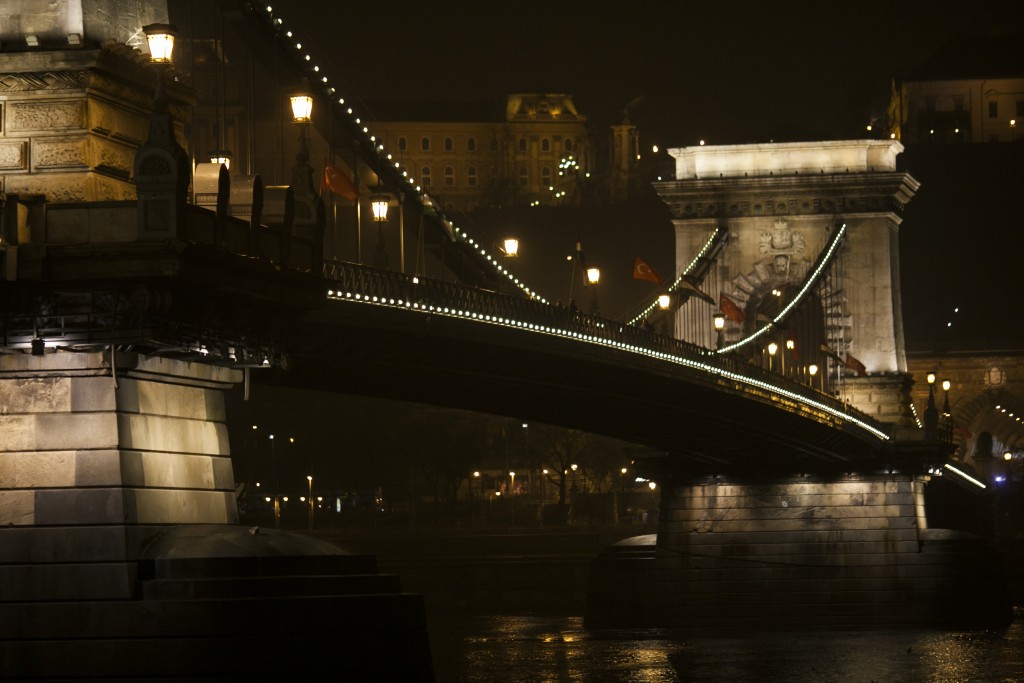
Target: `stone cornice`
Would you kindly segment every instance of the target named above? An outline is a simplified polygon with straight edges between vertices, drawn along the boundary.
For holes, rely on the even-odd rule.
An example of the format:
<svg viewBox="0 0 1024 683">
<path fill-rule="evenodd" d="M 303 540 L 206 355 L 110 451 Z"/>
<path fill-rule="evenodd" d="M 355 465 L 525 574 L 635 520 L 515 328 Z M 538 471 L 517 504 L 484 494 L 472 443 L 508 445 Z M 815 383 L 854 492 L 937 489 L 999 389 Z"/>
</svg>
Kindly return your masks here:
<svg viewBox="0 0 1024 683">
<path fill-rule="evenodd" d="M 655 189 L 677 219 L 716 217 L 849 213 L 878 212 L 899 212 L 915 193 L 920 184 L 906 172 L 887 173 L 740 177 L 678 180 L 655 183 Z"/>
</svg>

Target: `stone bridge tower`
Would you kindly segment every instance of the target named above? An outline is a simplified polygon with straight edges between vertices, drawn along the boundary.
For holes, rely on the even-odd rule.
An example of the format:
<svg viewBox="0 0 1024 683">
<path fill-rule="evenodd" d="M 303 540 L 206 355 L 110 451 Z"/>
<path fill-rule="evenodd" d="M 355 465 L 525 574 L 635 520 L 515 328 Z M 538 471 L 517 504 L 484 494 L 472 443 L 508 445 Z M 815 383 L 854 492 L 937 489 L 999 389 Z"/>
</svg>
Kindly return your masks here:
<svg viewBox="0 0 1024 683">
<path fill-rule="evenodd" d="M 672 212 L 676 236 L 676 270 L 683 274 L 718 231 L 720 248 L 708 256 L 697 285 L 717 303 L 713 305 L 693 296 L 679 308 L 675 331 L 682 338 L 735 353 L 841 396 L 865 412 L 887 422 L 902 422 L 910 416 L 900 296 L 898 234 L 901 208 L 912 198 L 919 184 L 906 173 L 897 171 L 895 161 L 903 146 L 897 141 L 854 140 L 846 141 L 693 147 L 669 150 L 676 161 L 675 180 L 655 184 L 657 190 Z M 719 308 L 725 315 L 725 329 L 716 341 L 712 317 Z M 750 342 L 759 329 L 785 313 L 771 331 Z M 765 351 L 769 342 L 777 342 L 777 356 L 769 357 Z M 788 303 L 799 300 L 799 305 L 786 314 Z M 807 372 L 812 364 L 821 370 L 816 376 Z"/>
</svg>

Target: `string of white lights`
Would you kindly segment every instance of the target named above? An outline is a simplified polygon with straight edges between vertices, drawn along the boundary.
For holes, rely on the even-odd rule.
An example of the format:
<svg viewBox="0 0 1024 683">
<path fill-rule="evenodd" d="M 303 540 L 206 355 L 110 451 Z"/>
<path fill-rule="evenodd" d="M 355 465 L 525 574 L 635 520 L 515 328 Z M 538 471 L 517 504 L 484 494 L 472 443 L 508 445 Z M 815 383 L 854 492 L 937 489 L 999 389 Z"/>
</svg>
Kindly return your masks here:
<svg viewBox="0 0 1024 683">
<path fill-rule="evenodd" d="M 770 392 L 824 412 L 833 417 L 861 428 L 882 441 L 887 441 L 891 438 L 883 431 L 839 409 L 769 382 L 731 371 L 710 363 L 706 363 L 650 348 L 564 328 L 527 322 L 508 317 L 483 314 L 456 308 L 347 291 L 328 290 L 327 297 L 332 300 L 404 309 L 415 312 L 470 320 L 573 340 L 582 343 L 593 344 L 668 362 Z"/>
<path fill-rule="evenodd" d="M 944 467 L 967 481 L 981 488 L 987 488 L 987 486 L 982 482 L 950 464 L 946 463 Z"/>
<path fill-rule="evenodd" d="M 786 317 L 791 310 L 800 303 L 813 286 L 817 284 L 819 276 L 830 263 L 832 255 L 840 245 L 847 226 L 844 222 L 837 231 L 815 269 L 794 298 L 773 318 L 771 322 L 761 327 L 746 338 L 717 350 L 715 353 L 727 353 L 747 345 L 771 330 Z"/>
<path fill-rule="evenodd" d="M 722 229 L 721 227 L 716 227 L 712 234 L 705 243 L 702 248 L 682 272 L 669 287 L 667 291 L 676 291 L 684 276 L 689 274 L 697 264 L 706 254 L 715 242 Z M 635 325 L 648 316 L 658 305 L 658 301 L 656 298 L 652 303 L 645 308 L 642 312 L 627 322 L 628 325 Z"/>
<path fill-rule="evenodd" d="M 402 191 L 416 198 L 419 202 L 433 207 L 446 225 L 450 226 L 456 239 L 467 243 L 494 268 L 499 275 L 505 277 L 530 298 L 545 303 L 549 302 L 540 296 L 505 267 L 475 240 L 469 237 L 466 232 L 452 223 L 429 198 L 424 190 L 415 182 L 386 149 L 383 145 L 355 113 L 354 108 L 350 105 L 343 109 L 360 131 L 365 135 L 380 159 L 393 165 L 407 186 Z M 300 56 L 300 62 L 306 62 L 306 68 L 316 74 L 328 97 L 333 98 L 337 93 L 336 88 L 330 85 L 329 77 L 320 73 L 322 69 L 293 30 L 286 29 L 282 18 L 274 15 L 273 5 L 266 5 L 264 9 L 267 17 L 275 30 L 281 31 L 284 37 L 294 42 L 294 48 Z M 341 106 L 346 106 L 346 100 L 339 96 L 336 101 Z"/>
</svg>

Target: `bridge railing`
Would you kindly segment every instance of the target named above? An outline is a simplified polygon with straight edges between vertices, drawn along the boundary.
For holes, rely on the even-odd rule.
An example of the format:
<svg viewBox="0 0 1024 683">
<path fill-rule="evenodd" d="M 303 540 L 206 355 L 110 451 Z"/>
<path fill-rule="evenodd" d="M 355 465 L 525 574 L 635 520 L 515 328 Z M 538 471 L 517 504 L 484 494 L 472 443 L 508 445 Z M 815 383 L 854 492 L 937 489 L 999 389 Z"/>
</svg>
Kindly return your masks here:
<svg viewBox="0 0 1024 683">
<path fill-rule="evenodd" d="M 521 329 L 589 342 L 596 341 L 657 357 L 661 354 L 708 367 L 709 380 L 736 382 L 729 375 L 745 378 L 745 387 L 759 387 L 764 391 L 780 390 L 822 404 L 884 430 L 884 426 L 846 403 L 806 385 L 757 366 L 738 356 L 717 353 L 704 347 L 656 333 L 650 330 L 568 308 L 461 284 L 435 280 L 416 275 L 385 270 L 343 261 L 325 260 L 325 276 L 338 296 L 346 298 L 350 295 L 391 306 L 409 306 L 512 326 Z"/>
</svg>

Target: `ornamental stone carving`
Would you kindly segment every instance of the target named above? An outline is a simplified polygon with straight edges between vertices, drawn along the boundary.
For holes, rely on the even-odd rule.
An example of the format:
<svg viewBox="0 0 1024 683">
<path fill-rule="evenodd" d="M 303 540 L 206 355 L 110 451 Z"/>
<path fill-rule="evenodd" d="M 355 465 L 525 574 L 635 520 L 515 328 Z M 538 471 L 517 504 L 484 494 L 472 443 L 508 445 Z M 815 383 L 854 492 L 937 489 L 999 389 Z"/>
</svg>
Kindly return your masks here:
<svg viewBox="0 0 1024 683">
<path fill-rule="evenodd" d="M 43 101 L 41 102 L 11 102 L 9 116 L 9 131 L 50 131 L 54 129 L 64 129 L 75 128 L 80 129 L 84 127 L 84 101 Z"/>
<path fill-rule="evenodd" d="M 37 138 L 33 145 L 34 169 L 50 169 L 83 168 L 87 167 L 87 143 L 86 139 L 72 140 L 45 140 Z"/>
<path fill-rule="evenodd" d="M 26 141 L 5 141 L 0 143 L 0 169 L 5 170 L 22 170 L 26 168 Z"/>
<path fill-rule="evenodd" d="M 79 70 L 75 71 L 59 71 L 40 73 L 28 73 L 6 74 L 0 75 L 0 92 L 16 92 L 50 90 L 77 89 L 86 87 L 89 83 L 90 77 L 87 71 Z"/>
</svg>

